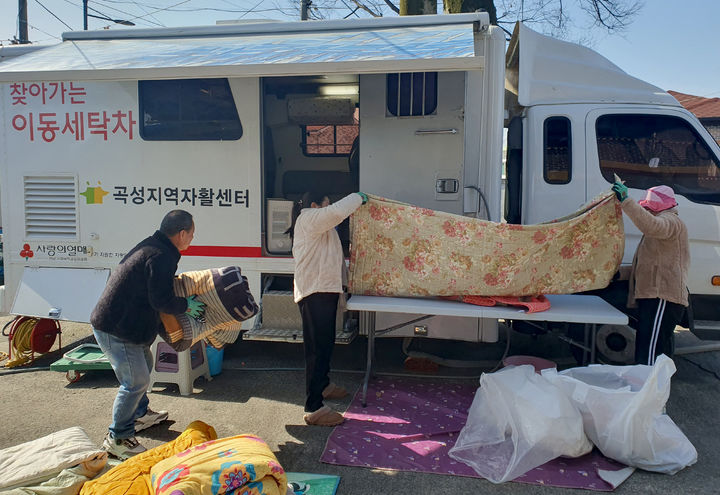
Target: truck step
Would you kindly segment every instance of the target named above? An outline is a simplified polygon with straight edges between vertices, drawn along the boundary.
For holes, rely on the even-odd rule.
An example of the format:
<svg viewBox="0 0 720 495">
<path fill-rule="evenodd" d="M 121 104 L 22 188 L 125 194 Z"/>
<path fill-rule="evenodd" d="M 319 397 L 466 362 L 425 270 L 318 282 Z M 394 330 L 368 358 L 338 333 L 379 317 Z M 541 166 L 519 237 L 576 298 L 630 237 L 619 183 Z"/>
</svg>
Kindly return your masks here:
<svg viewBox="0 0 720 495">
<path fill-rule="evenodd" d="M 295 343 L 303 343 L 302 328 L 294 329 L 255 328 L 248 331 L 243 334 L 243 340 L 258 341 L 269 341 Z M 347 344 L 351 343 L 358 332 L 339 330 L 336 333 L 336 344 Z"/>
<path fill-rule="evenodd" d="M 302 319 L 297 305 L 293 299 L 293 291 L 288 291 L 269 290 L 264 292 L 260 304 L 260 312 L 256 318 L 254 327 L 243 334 L 243 340 L 270 341 L 296 343 L 303 343 L 302 326 Z M 336 321 L 336 344 L 349 344 L 357 334 L 356 330 L 348 330 L 343 327 L 343 313 L 338 310 Z"/>
<path fill-rule="evenodd" d="M 720 321 L 712 320 L 694 320 L 694 326 L 691 330 L 694 335 L 703 340 L 720 340 Z"/>
</svg>

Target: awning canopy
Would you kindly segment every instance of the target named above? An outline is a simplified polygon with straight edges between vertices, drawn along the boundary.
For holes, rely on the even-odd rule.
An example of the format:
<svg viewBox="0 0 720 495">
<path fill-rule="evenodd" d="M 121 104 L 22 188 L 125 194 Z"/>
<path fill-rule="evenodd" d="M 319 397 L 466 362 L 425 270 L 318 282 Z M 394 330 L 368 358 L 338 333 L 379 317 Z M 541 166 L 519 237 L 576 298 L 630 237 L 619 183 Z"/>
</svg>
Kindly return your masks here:
<svg viewBox="0 0 720 495">
<path fill-rule="evenodd" d="M 100 34 L 93 39 L 88 35 L 72 33 L 60 44 L 3 63 L 0 67 L 0 81 L 33 80 L 80 80 L 197 77 L 258 76 L 342 73 L 366 73 L 392 71 L 463 70 L 483 68 L 484 58 L 475 54 L 475 38 L 485 14 L 430 16 L 451 19 L 450 23 L 426 25 L 413 25 L 407 22 L 358 24 L 320 21 L 304 24 L 318 29 L 295 31 L 291 27 L 299 23 L 273 23 L 252 26 L 230 32 L 228 26 L 212 26 L 178 31 L 164 30 L 142 30 L 148 37 L 140 37 L 127 29 L 128 35 L 117 34 L 111 40 Z"/>
</svg>

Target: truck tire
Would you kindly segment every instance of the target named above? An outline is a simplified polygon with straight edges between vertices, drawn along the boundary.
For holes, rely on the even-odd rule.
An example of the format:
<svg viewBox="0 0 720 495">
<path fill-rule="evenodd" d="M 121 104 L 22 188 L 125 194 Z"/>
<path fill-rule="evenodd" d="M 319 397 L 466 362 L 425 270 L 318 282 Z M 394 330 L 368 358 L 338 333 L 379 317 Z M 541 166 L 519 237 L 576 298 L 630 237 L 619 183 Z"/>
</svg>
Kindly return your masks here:
<svg viewBox="0 0 720 495">
<path fill-rule="evenodd" d="M 627 325 L 601 325 L 598 329 L 594 343 L 596 352 L 596 361 L 604 363 L 618 365 L 634 364 L 635 344 L 635 330 Z M 583 342 L 584 334 L 584 325 L 578 324 L 570 324 L 568 330 L 568 337 L 577 342 Z M 583 349 L 570 344 L 570 350 L 577 363 L 583 365 Z"/>
</svg>

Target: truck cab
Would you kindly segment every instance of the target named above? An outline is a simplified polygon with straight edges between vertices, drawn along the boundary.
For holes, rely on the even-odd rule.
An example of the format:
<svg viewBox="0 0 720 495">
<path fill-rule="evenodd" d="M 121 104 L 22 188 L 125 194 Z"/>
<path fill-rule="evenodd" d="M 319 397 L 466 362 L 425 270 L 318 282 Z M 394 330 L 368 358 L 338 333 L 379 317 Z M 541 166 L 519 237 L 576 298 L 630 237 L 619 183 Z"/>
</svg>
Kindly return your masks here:
<svg viewBox="0 0 720 495">
<path fill-rule="evenodd" d="M 675 190 L 679 214 L 688 227 L 691 255 L 688 287 L 690 298 L 688 325 L 701 339 L 720 339 L 720 168 L 720 147 L 700 122 L 665 91 L 630 76 L 598 54 L 584 47 L 552 39 L 518 25 L 507 54 L 508 106 L 508 146 L 506 215 L 509 222 L 533 224 L 548 221 L 576 208 L 611 186 L 616 175 L 625 182 L 632 200 L 642 199 L 647 188 L 666 184 Z M 626 236 L 623 264 L 630 264 L 642 235 L 626 216 L 624 223 Z M 614 286 L 606 291 L 618 301 L 623 301 L 625 294 L 618 295 Z"/>
</svg>

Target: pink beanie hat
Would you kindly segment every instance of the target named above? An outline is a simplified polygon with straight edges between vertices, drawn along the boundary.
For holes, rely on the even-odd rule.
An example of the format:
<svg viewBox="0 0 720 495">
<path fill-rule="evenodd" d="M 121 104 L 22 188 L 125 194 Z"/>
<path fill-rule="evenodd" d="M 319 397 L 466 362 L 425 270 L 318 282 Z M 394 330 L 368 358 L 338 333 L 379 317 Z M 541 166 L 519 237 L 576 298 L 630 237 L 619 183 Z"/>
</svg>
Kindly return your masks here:
<svg viewBox="0 0 720 495">
<path fill-rule="evenodd" d="M 648 188 L 645 199 L 638 201 L 639 205 L 656 213 L 660 212 L 673 207 L 677 206 L 673 189 L 664 185 Z"/>
</svg>

